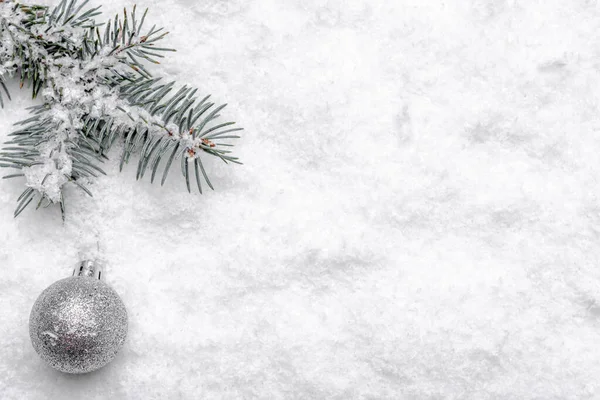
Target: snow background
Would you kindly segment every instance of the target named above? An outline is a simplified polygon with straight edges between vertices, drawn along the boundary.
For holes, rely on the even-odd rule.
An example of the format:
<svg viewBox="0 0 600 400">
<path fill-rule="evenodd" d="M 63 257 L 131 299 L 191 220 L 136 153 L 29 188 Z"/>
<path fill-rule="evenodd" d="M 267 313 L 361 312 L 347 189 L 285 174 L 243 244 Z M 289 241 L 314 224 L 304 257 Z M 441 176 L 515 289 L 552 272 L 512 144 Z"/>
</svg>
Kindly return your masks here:
<svg viewBox="0 0 600 400">
<path fill-rule="evenodd" d="M 180 51 L 156 69 L 156 74 L 194 85 L 229 105 L 226 115 L 247 128 L 236 149 L 245 165 L 229 167 L 214 158 L 207 164 L 217 191 L 189 195 L 175 167 L 165 187 L 135 180 L 134 165 L 119 175 L 115 151 L 103 177 L 92 186 L 93 200 L 75 188 L 68 190 L 68 220 L 62 224 L 58 207 L 12 217 L 23 180 L 0 180 L 0 399 L 496 399 L 600 399 L 600 244 L 600 85 L 600 4 L 592 0 L 458 0 L 442 2 L 415 0 L 166 0 L 147 2 L 150 20 L 171 30 L 166 42 Z M 83 376 L 67 376 L 47 368 L 32 350 L 28 334 L 28 316 L 34 301 L 44 288 L 67 275 L 79 259 L 101 255 L 108 263 L 106 279 L 122 296 L 131 316 L 127 345 L 113 363 L 97 372 Z M 13 85 L 14 101 L 0 112 L 0 140 L 5 141 L 13 123 L 25 117 L 29 94 Z M 105 18 L 130 3 L 105 1 Z"/>
</svg>

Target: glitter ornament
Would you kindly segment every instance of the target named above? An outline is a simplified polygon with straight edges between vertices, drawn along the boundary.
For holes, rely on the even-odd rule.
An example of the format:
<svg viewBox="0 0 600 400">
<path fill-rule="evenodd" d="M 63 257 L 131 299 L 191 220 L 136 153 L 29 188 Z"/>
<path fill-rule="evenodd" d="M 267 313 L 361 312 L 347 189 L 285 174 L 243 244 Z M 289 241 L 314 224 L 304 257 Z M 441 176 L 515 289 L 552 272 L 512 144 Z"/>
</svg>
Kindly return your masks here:
<svg viewBox="0 0 600 400">
<path fill-rule="evenodd" d="M 112 361 L 124 343 L 127 334 L 128 320 L 125 306 L 116 292 L 101 280 L 102 268 L 92 261 L 84 261 L 73 271 L 73 276 L 56 282 L 43 291 L 33 306 L 30 317 L 30 335 L 34 349 L 44 361 L 54 368 L 65 373 L 79 374 L 94 371 Z"/>
</svg>

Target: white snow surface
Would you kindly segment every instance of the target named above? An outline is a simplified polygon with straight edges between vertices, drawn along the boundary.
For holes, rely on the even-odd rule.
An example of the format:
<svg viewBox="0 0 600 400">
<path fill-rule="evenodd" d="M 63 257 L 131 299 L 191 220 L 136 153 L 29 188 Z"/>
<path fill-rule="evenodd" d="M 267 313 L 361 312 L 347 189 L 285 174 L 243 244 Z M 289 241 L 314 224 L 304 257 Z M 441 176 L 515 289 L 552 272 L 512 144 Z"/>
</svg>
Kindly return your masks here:
<svg viewBox="0 0 600 400">
<path fill-rule="evenodd" d="M 135 180 L 135 161 L 119 174 L 117 148 L 105 168 L 109 174 L 90 185 L 94 198 L 71 186 L 67 192 L 67 219 L 63 225 L 58 207 L 12 216 L 24 179 L 0 180 L 0 399 L 600 399 L 600 63 L 600 4 L 592 0 L 472 0 L 468 1 L 376 0 L 165 0 L 137 4 L 150 7 L 149 22 L 165 26 L 171 32 L 165 43 L 180 50 L 154 70 L 159 75 L 193 85 L 229 105 L 224 114 L 246 128 L 236 148 L 245 166 L 228 166 L 213 158 L 205 162 L 217 191 L 190 195 L 175 167 L 164 188 Z M 34 301 L 46 286 L 69 275 L 74 262 L 100 256 L 107 264 L 105 278 L 121 295 L 129 310 L 130 328 L 125 348 L 111 365 L 85 376 L 68 376 L 48 368 L 35 354 L 28 336 L 28 316 Z M 26 117 L 29 95 L 12 82 L 13 101 L 0 112 L 0 140 L 5 141 L 13 123 Z M 105 18 L 132 4 L 109 0 L 104 2 Z"/>
</svg>

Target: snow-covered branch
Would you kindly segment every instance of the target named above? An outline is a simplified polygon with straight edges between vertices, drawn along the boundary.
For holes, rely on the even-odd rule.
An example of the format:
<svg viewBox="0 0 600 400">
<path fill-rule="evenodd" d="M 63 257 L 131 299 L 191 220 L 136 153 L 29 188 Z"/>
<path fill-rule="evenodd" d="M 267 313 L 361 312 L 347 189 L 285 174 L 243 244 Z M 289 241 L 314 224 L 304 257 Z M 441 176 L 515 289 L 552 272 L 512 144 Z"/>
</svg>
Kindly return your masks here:
<svg viewBox="0 0 600 400">
<path fill-rule="evenodd" d="M 27 188 L 19 200 L 16 216 L 38 195 L 38 208 L 46 199 L 46 204 L 60 203 L 64 212 L 64 185 L 71 182 L 90 194 L 85 181 L 103 172 L 98 166 L 118 138 L 125 142 L 120 166 L 127 162 L 133 152 L 140 152 L 137 178 L 143 177 L 146 170 L 152 169 L 152 182 L 159 167 L 164 160 L 163 184 L 175 159 L 181 159 L 181 169 L 189 191 L 191 174 L 188 166 L 193 166 L 198 188 L 202 193 L 202 179 L 212 188 L 201 160 L 201 154 L 211 154 L 227 162 L 240 163 L 223 146 L 232 146 L 221 141 L 238 138 L 233 133 L 242 129 L 231 127 L 232 122 L 215 123 L 225 105 L 216 107 L 207 96 L 199 100 L 194 89 L 184 86 L 169 97 L 175 86 L 174 82 L 162 83 L 148 72 L 146 64 L 157 63 L 164 53 L 174 50 L 155 46 L 167 33 L 154 27 L 142 35 L 147 9 L 138 20 L 135 9 L 103 24 L 97 24 L 92 18 L 99 14 L 98 8 L 83 11 L 84 3 L 63 0 L 55 9 L 39 6 L 29 6 L 0 0 L 0 89 L 9 97 L 4 81 L 18 74 L 22 84 L 32 87 L 34 97 L 40 96 L 44 105 L 32 108 L 32 116 L 21 123 L 22 128 L 12 133 L 12 138 L 0 154 L 0 166 L 20 169 L 20 173 L 8 177 L 24 176 Z"/>
</svg>

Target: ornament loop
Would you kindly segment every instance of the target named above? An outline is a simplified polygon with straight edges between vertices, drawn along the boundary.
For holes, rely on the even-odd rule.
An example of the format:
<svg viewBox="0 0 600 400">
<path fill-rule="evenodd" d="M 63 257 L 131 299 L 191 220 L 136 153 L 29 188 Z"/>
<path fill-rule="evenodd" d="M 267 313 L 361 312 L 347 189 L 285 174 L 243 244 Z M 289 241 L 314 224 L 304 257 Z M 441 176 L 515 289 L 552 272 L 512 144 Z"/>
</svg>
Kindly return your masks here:
<svg viewBox="0 0 600 400">
<path fill-rule="evenodd" d="M 88 260 L 83 261 L 75 267 L 72 275 L 75 276 L 85 277 L 89 277 L 100 280 L 102 279 L 102 267 L 96 261 Z"/>
</svg>

